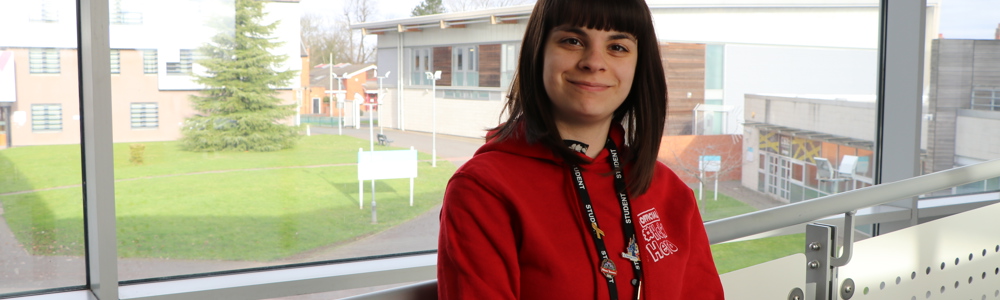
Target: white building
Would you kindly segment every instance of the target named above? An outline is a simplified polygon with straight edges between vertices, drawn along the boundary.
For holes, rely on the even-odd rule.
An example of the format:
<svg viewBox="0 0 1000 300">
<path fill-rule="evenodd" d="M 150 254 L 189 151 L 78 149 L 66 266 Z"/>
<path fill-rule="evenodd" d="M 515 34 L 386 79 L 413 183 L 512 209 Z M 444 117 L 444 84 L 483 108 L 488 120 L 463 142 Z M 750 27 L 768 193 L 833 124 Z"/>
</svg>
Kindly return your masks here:
<svg viewBox="0 0 1000 300">
<path fill-rule="evenodd" d="M 700 48 L 679 58 L 663 53 L 668 72 L 668 87 L 671 91 L 668 120 L 691 122 L 695 105 L 702 104 L 697 119 L 704 120 L 672 134 L 742 134 L 743 95 L 749 93 L 786 94 L 872 94 L 876 92 L 879 2 L 872 0 L 844 0 L 821 4 L 787 0 L 763 2 L 756 0 L 721 1 L 649 0 L 661 49 L 668 54 L 670 45 L 693 44 Z M 380 70 L 393 72 L 385 82 L 389 92 L 384 98 L 385 112 L 395 112 L 384 116 L 383 125 L 409 130 L 430 131 L 429 108 L 431 83 L 424 78 L 424 71 L 442 70 L 445 75 L 437 84 L 439 132 L 467 136 L 483 136 L 485 128 L 496 125 L 514 67 L 531 5 L 469 12 L 450 13 L 360 24 L 351 27 L 378 36 L 378 65 Z M 931 0 L 927 8 L 927 42 L 937 36 L 938 2 Z M 701 74 L 699 78 L 679 78 L 693 74 Z"/>
<path fill-rule="evenodd" d="M 222 30 L 233 30 L 234 2 L 184 0 L 166 1 L 118 0 L 110 2 L 110 41 L 115 140 L 119 142 L 175 140 L 180 137 L 180 128 L 185 118 L 194 114 L 188 99 L 202 88 L 190 74 L 202 73 L 204 69 L 195 62 L 198 48 L 206 44 Z M 77 65 L 77 35 L 76 0 L 39 0 L 35 1 L 5 1 L 0 13 L 0 52 L 4 61 L 0 85 L 0 148 L 13 146 L 80 143 Z M 282 45 L 273 51 L 287 56 L 287 60 L 277 69 L 300 72 L 302 68 L 299 35 L 299 20 L 301 12 L 297 0 L 273 0 L 265 4 L 265 23 L 280 22 L 272 34 Z M 280 97 L 294 104 L 294 89 L 303 86 L 298 80 L 292 80 L 288 85 L 278 88 Z"/>
</svg>

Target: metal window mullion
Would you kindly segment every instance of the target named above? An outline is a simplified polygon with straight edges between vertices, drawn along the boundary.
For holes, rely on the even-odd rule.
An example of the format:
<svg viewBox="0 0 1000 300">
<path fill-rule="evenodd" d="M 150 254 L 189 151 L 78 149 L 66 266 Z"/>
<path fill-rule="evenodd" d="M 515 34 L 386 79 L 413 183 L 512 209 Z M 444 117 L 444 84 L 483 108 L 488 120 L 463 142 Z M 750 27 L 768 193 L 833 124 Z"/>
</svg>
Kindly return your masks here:
<svg viewBox="0 0 1000 300">
<path fill-rule="evenodd" d="M 119 299 L 118 283 L 114 196 L 112 132 L 112 102 L 110 76 L 109 20 L 108 0 L 78 0 L 77 14 L 80 109 L 81 117 L 81 137 L 84 207 L 84 217 L 87 270 L 87 285 L 94 298 L 101 300 Z"/>
<path fill-rule="evenodd" d="M 907 1 L 881 0 L 881 19 L 879 52 L 878 97 L 878 114 L 876 118 L 875 172 L 874 179 L 876 184 L 892 182 L 920 175 L 920 148 L 924 61 L 926 16 L 926 0 Z M 879 225 L 889 231 L 918 224 L 917 198 L 910 198 L 897 201 L 886 205 L 911 209 L 911 220 L 888 226 Z"/>
</svg>

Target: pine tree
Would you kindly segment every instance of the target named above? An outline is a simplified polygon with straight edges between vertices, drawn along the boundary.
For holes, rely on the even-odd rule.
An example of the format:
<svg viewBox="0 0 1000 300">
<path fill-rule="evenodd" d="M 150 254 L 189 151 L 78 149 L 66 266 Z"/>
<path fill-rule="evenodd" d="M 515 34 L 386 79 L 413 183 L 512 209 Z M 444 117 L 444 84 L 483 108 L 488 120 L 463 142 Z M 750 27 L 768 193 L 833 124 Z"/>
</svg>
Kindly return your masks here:
<svg viewBox="0 0 1000 300">
<path fill-rule="evenodd" d="M 282 99 L 276 97 L 276 91 L 272 88 L 287 85 L 296 75 L 296 71 L 275 71 L 276 66 L 287 59 L 287 55 L 275 55 L 270 51 L 281 44 L 269 37 L 278 24 L 261 24 L 263 16 L 263 1 L 251 0 L 235 0 L 235 26 L 213 37 L 211 43 L 199 49 L 204 58 L 197 62 L 207 69 L 207 76 L 195 75 L 196 81 L 206 87 L 199 96 L 191 96 L 194 107 L 200 114 L 187 119 L 183 131 L 183 147 L 191 151 L 275 151 L 295 146 L 298 128 L 278 123 L 295 113 L 295 105 L 281 104 Z"/>
<path fill-rule="evenodd" d="M 445 9 L 442 3 L 442 0 L 425 0 L 419 4 L 411 11 L 411 16 L 418 16 L 435 14 L 444 13 Z"/>
</svg>

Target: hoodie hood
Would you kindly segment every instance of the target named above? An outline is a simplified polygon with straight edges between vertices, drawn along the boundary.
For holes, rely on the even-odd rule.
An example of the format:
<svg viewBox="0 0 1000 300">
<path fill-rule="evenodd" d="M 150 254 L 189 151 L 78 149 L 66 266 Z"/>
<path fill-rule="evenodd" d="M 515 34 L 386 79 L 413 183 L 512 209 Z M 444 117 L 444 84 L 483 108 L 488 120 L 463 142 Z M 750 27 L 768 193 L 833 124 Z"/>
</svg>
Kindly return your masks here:
<svg viewBox="0 0 1000 300">
<path fill-rule="evenodd" d="M 556 154 L 553 150 L 548 148 L 539 142 L 531 143 L 527 142 L 524 126 L 521 125 L 516 135 L 501 141 L 495 138 L 488 141 L 481 147 L 476 152 L 474 156 L 496 151 L 553 162 L 556 164 L 564 164 L 564 159 Z M 609 133 L 621 153 L 627 153 L 627 149 L 623 146 L 624 134 L 624 129 L 619 123 L 613 123 Z M 592 159 L 580 154 L 587 161 L 602 161 L 607 152 L 603 151 L 596 158 Z M 590 145 L 593 147 L 598 145 Z"/>
</svg>

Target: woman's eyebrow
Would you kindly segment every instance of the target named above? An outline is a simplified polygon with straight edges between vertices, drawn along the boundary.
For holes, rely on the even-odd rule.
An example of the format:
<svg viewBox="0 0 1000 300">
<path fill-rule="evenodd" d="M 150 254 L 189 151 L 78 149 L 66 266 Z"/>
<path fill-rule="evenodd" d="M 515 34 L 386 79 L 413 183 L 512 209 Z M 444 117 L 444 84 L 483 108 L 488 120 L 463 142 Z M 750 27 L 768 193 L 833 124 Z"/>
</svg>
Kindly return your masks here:
<svg viewBox="0 0 1000 300">
<path fill-rule="evenodd" d="M 633 42 L 637 42 L 637 40 L 633 35 L 626 33 L 617 33 L 610 36 L 609 40 L 616 40 L 625 39 L 630 40 Z"/>
<path fill-rule="evenodd" d="M 553 31 L 560 31 L 567 32 L 584 36 L 588 36 L 584 30 L 580 27 L 564 25 L 553 28 Z M 619 40 L 624 39 L 630 40 L 637 43 L 637 39 L 631 34 L 623 32 L 617 32 L 609 37 L 609 41 Z"/>
</svg>

